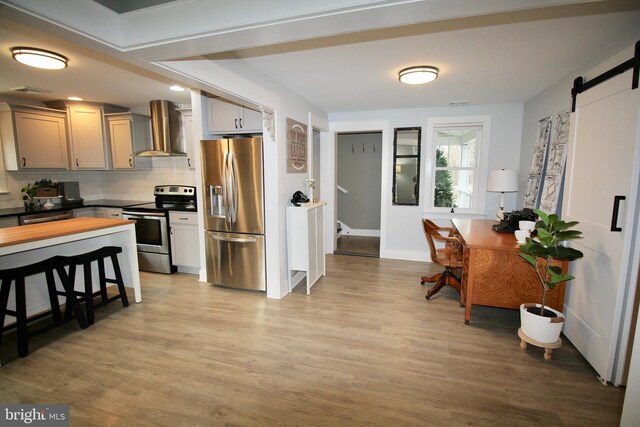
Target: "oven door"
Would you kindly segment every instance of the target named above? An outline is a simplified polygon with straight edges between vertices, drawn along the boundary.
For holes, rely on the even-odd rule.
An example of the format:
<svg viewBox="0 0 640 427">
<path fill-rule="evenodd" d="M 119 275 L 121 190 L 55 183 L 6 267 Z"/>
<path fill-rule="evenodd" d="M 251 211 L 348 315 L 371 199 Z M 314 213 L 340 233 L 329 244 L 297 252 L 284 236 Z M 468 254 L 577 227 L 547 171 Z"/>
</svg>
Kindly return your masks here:
<svg viewBox="0 0 640 427">
<path fill-rule="evenodd" d="M 163 212 L 145 212 L 123 211 L 123 219 L 136 221 L 135 228 L 136 232 L 137 248 L 138 252 L 147 252 L 165 254 L 169 254 L 168 225 L 166 214 Z"/>
</svg>

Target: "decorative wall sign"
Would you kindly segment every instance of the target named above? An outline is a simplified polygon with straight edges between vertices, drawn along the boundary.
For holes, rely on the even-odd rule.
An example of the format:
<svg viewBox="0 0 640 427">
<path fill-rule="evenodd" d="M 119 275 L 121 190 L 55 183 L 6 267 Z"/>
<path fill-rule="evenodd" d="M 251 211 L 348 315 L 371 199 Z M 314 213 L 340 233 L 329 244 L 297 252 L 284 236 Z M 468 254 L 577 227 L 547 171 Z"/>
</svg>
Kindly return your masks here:
<svg viewBox="0 0 640 427">
<path fill-rule="evenodd" d="M 525 194 L 524 198 L 523 207 L 533 209 L 538 207 L 542 176 L 544 170 L 547 148 L 549 142 L 551 127 L 551 116 L 541 119 L 538 123 L 538 129 L 536 142 L 534 147 L 534 151 Z"/>
<path fill-rule="evenodd" d="M 287 165 L 287 172 L 292 173 L 307 173 L 307 125 L 301 123 L 287 117 L 287 140 L 288 144 Z"/>
<path fill-rule="evenodd" d="M 557 208 L 565 167 L 567 155 L 570 114 L 566 111 L 557 114 L 549 151 L 544 182 L 541 194 L 540 209 L 548 213 L 557 213 Z"/>
</svg>

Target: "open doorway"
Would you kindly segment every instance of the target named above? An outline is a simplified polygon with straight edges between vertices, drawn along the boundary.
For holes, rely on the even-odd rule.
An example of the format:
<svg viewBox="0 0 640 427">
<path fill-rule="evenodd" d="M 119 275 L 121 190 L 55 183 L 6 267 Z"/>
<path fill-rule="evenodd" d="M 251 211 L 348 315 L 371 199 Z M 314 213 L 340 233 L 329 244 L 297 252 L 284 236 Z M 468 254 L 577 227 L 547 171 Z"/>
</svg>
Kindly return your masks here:
<svg viewBox="0 0 640 427">
<path fill-rule="evenodd" d="M 337 197 L 336 201 L 337 209 L 337 246 L 333 253 L 339 254 L 376 257 L 380 256 L 380 224 L 382 153 L 382 132 L 337 133 Z"/>
</svg>

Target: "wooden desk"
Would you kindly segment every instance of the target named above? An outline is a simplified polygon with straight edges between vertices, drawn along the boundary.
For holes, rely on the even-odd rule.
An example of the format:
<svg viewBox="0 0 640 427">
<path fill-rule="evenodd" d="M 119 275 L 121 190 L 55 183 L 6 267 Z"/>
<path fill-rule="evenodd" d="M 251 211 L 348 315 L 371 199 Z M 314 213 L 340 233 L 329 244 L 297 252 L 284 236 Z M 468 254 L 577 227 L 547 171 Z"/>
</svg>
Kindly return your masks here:
<svg viewBox="0 0 640 427">
<path fill-rule="evenodd" d="M 542 288 L 532 267 L 519 257 L 519 246 L 513 233 L 497 233 L 490 227 L 496 222 L 492 220 L 460 219 L 453 219 L 452 223 L 460 235 L 464 247 L 462 281 L 462 291 L 465 304 L 465 323 L 470 323 L 472 304 L 494 307 L 518 309 L 521 303 L 540 302 L 542 295 Z M 547 293 L 546 305 L 559 311 L 563 309 L 565 283 L 561 283 Z M 563 262 L 562 267 L 566 274 L 568 262 Z"/>
</svg>

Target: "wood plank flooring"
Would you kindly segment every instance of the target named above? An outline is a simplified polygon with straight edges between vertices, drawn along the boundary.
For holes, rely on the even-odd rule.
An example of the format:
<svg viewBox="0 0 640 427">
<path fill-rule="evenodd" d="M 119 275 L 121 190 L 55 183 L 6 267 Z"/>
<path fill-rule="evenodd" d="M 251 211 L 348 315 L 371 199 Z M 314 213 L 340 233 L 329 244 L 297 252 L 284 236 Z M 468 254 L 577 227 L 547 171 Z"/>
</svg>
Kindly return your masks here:
<svg viewBox="0 0 640 427">
<path fill-rule="evenodd" d="M 438 271 L 432 264 L 384 259 L 328 255 L 326 276 L 315 285 L 310 296 L 299 290 L 279 301 L 268 299 L 261 293 L 224 289 L 197 282 L 195 276 L 142 273 L 143 302 L 125 309 L 116 302 L 98 310 L 96 323 L 83 332 L 73 322 L 30 340 L 30 355 L 24 359 L 16 358 L 15 337 L 6 334 L 0 346 L 0 403 L 69 403 L 72 426 L 424 426 L 539 426 L 617 426 L 624 396 L 623 389 L 600 385 L 593 370 L 568 342 L 554 352 L 552 361 L 543 360 L 543 350 L 531 347 L 522 352 L 516 333 L 519 323 L 517 311 L 474 306 L 471 325 L 464 325 L 456 291 L 447 287 L 428 302 L 423 298 L 427 290 L 419 284 L 420 276 Z"/>
</svg>

